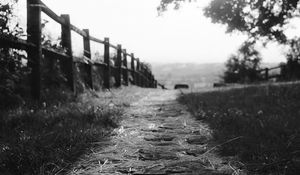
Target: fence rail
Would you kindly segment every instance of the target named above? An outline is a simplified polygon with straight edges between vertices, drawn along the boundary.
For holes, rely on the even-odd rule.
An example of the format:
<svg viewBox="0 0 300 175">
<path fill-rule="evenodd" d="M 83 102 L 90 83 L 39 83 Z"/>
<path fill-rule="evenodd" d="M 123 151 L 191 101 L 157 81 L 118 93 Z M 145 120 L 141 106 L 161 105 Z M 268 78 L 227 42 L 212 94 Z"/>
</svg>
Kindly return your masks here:
<svg viewBox="0 0 300 175">
<path fill-rule="evenodd" d="M 282 76 L 283 76 L 281 71 L 285 69 L 284 68 L 287 66 L 283 64 L 284 65 L 281 65 L 269 68 L 264 68 L 256 71 L 263 76 L 264 80 L 268 80 L 274 78 L 282 78 Z M 271 74 L 270 71 L 274 71 L 275 70 L 279 70 L 280 72 L 276 74 Z M 297 59 L 293 61 L 296 61 L 299 65 L 300 58 Z"/>
<path fill-rule="evenodd" d="M 27 40 L 23 40 L 18 38 L 12 38 L 4 35 L 0 36 L 0 47 L 12 48 L 26 50 L 28 55 L 28 60 L 32 63 L 28 65 L 31 69 L 31 93 L 34 98 L 39 99 L 41 90 L 41 61 L 43 56 L 62 60 L 62 70 L 67 79 L 67 83 L 71 90 L 75 91 L 75 76 L 74 63 L 79 63 L 84 64 L 85 70 L 88 75 L 88 86 L 91 88 L 95 87 L 92 72 L 93 66 L 103 67 L 103 87 L 108 89 L 111 87 L 110 82 L 111 77 L 115 77 L 115 86 L 119 87 L 123 84 L 128 85 L 130 82 L 138 86 L 157 88 L 157 82 L 152 73 L 145 64 L 141 63 L 139 59 L 135 57 L 133 53 L 129 54 L 126 49 L 123 49 L 121 44 L 116 46 L 110 43 L 109 38 L 104 38 L 104 40 L 99 39 L 90 35 L 88 29 L 84 29 L 82 30 L 70 23 L 70 16 L 66 14 L 58 15 L 44 4 L 41 0 L 27 0 Z M 41 37 L 42 33 L 41 14 L 42 12 L 61 25 L 61 30 L 62 46 L 66 51 L 63 53 L 42 46 L 42 39 Z M 71 37 L 71 30 L 83 37 L 84 54 L 83 57 L 73 57 Z M 94 61 L 91 58 L 91 53 L 90 40 L 104 45 L 104 62 Z M 111 65 L 110 48 L 117 49 L 116 65 Z M 127 57 L 131 57 L 130 64 L 130 68 L 128 68 L 128 62 Z M 129 81 L 129 75 L 132 77 Z"/>
<path fill-rule="evenodd" d="M 279 78 L 281 76 L 279 72 L 279 74 L 276 74 L 270 75 L 270 71 L 278 69 L 280 69 L 281 71 L 282 67 L 283 66 L 275 66 L 277 67 L 267 68 L 261 69 L 256 72 L 260 73 L 262 75 L 264 80 L 268 80 L 274 78 Z"/>
</svg>

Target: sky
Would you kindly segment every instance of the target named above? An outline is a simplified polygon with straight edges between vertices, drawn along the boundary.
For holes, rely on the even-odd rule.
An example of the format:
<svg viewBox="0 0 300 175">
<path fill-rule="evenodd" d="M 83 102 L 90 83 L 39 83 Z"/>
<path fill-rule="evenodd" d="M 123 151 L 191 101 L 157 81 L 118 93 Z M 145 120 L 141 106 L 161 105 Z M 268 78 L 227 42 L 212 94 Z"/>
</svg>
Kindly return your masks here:
<svg viewBox="0 0 300 175">
<path fill-rule="evenodd" d="M 180 10 L 175 11 L 171 9 L 159 17 L 156 9 L 159 4 L 160 0 L 75 0 L 42 0 L 45 4 L 58 14 L 70 14 L 71 19 L 71 23 L 82 29 L 89 29 L 91 35 L 100 38 L 109 37 L 112 44 L 122 44 L 123 48 L 126 48 L 129 53 L 134 53 L 135 56 L 146 62 L 177 63 L 221 63 L 226 61 L 231 54 L 235 53 L 238 47 L 247 38 L 239 33 L 225 34 L 226 27 L 219 24 L 212 24 L 210 19 L 203 16 L 202 8 L 206 6 L 210 0 L 200 0 L 197 2 L 185 4 Z M 274 44 L 269 44 L 267 48 L 262 49 L 263 62 L 280 62 L 285 61 L 282 47 Z M 60 30 L 59 25 L 50 22 L 47 29 L 50 34 L 59 36 Z M 74 51 L 78 53 L 82 52 L 82 39 L 78 36 L 73 39 L 74 43 Z M 92 45 L 92 52 L 104 50 L 101 45 Z"/>
</svg>

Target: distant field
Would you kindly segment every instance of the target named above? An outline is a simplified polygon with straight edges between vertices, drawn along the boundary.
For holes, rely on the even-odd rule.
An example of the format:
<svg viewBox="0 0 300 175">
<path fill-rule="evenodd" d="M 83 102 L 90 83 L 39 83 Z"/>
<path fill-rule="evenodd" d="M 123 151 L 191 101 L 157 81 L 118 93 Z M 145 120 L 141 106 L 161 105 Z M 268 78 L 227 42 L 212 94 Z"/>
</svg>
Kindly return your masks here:
<svg viewBox="0 0 300 175">
<path fill-rule="evenodd" d="M 151 63 L 153 72 L 155 76 L 159 83 L 164 84 L 168 89 L 173 89 L 175 84 L 182 83 L 190 84 L 189 85 L 193 91 L 199 88 L 204 88 L 202 87 L 208 88 L 213 86 L 213 83 L 221 81 L 221 77 L 224 73 L 225 67 L 225 63 L 206 63 L 202 64 L 192 63 Z M 275 67 L 280 63 L 262 63 L 261 68 L 269 67 Z M 270 75 L 279 72 L 269 71 Z"/>
<path fill-rule="evenodd" d="M 187 105 L 189 109 L 195 117 L 208 123 L 214 132 L 214 138 L 219 144 L 226 143 L 219 147 L 219 153 L 228 156 L 237 156 L 240 161 L 239 164 L 240 168 L 248 170 L 252 174 L 300 174 L 300 91 L 300 83 L 293 84 L 265 85 L 246 87 L 242 87 L 231 89 L 223 89 L 219 90 L 207 89 L 207 92 L 190 93 L 184 95 L 179 98 L 180 102 Z M 227 143 L 227 141 L 237 138 L 235 141 Z"/>
</svg>

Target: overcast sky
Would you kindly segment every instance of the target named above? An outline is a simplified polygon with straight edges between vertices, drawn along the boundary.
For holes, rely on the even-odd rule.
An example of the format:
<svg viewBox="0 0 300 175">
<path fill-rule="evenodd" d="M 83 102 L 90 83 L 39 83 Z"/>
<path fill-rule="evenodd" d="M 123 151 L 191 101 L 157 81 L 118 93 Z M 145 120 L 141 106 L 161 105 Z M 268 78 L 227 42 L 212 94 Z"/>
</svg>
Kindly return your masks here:
<svg viewBox="0 0 300 175">
<path fill-rule="evenodd" d="M 225 34 L 225 26 L 210 23 L 210 19 L 203 16 L 202 9 L 210 0 L 199 0 L 199 2 L 185 5 L 178 11 L 169 10 L 161 16 L 158 16 L 156 9 L 160 0 L 75 0 L 43 0 L 43 2 L 58 14 L 70 14 L 72 23 L 80 28 L 86 28 L 90 29 L 90 34 L 101 39 L 108 36 L 112 44 L 122 44 L 129 52 L 133 52 L 138 57 L 147 62 L 191 62 L 200 63 L 225 62 L 229 55 L 235 52 L 238 46 L 245 40 L 245 36 L 237 33 L 233 34 Z M 276 62 L 285 61 L 281 50 L 274 44 L 268 48 L 263 50 L 264 62 Z M 76 52 L 81 52 L 81 38 L 77 37 L 75 49 Z M 53 27 L 49 25 L 50 32 L 59 35 L 59 26 Z M 99 50 L 103 50 L 103 46 L 98 46 Z M 93 52 L 95 52 L 95 47 L 93 47 Z"/>
</svg>

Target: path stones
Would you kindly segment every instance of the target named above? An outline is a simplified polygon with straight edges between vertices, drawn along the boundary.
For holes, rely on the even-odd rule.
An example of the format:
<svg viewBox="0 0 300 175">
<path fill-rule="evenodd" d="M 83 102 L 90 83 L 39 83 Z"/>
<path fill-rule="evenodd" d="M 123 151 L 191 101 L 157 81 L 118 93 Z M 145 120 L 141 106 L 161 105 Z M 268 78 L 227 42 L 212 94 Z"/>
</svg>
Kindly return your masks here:
<svg viewBox="0 0 300 175">
<path fill-rule="evenodd" d="M 206 143 L 207 143 L 208 140 L 207 137 L 199 135 L 195 135 L 197 136 L 188 136 L 190 137 L 186 138 L 186 142 L 190 144 L 193 144 L 202 145 Z"/>
<path fill-rule="evenodd" d="M 150 145 L 155 146 L 170 146 L 175 147 L 173 146 L 178 146 L 178 144 L 174 142 L 149 142 Z"/>
<path fill-rule="evenodd" d="M 196 148 L 198 149 L 193 149 L 185 150 L 184 153 L 188 155 L 190 155 L 196 157 L 206 152 L 208 150 L 205 148 Z"/>
<path fill-rule="evenodd" d="M 168 123 L 164 124 L 158 127 L 161 129 L 172 130 L 176 129 L 180 129 L 184 126 L 180 123 Z"/>
<path fill-rule="evenodd" d="M 163 141 L 171 141 L 175 138 L 174 136 L 164 135 L 156 135 L 152 136 L 144 137 L 145 140 L 148 141 L 160 142 Z"/>
<path fill-rule="evenodd" d="M 167 117 L 175 117 L 179 115 L 177 112 L 164 112 L 162 113 L 161 113 L 156 114 L 160 117 L 166 118 Z"/>
<path fill-rule="evenodd" d="M 86 164 L 81 163 L 82 167 L 72 174 L 76 175 L 117 174 L 164 174 L 168 175 L 177 174 L 183 175 L 202 174 L 208 175 L 217 174 L 233 174 L 232 168 L 228 166 L 228 163 L 224 164 L 215 161 L 220 158 L 212 153 L 202 155 L 208 150 L 207 143 L 211 137 L 211 133 L 207 125 L 196 120 L 188 112 L 185 107 L 181 106 L 175 101 L 176 97 L 175 91 L 154 91 L 152 93 L 133 105 L 128 106 L 126 113 L 122 118 L 121 127 L 115 131 L 110 140 L 96 144 L 100 146 L 105 145 L 103 149 L 91 154 Z M 226 169 L 228 172 L 224 173 Z"/>
<path fill-rule="evenodd" d="M 143 129 L 140 131 L 146 132 L 159 133 L 165 132 L 165 130 L 161 129 Z"/>
<path fill-rule="evenodd" d="M 145 161 L 149 161 L 166 160 L 176 160 L 178 159 L 178 155 L 177 157 L 176 153 L 165 150 L 157 149 L 150 150 L 142 149 L 141 149 L 138 151 L 139 155 L 139 159 Z"/>
</svg>

